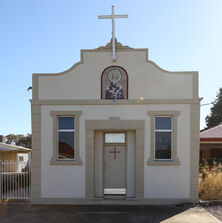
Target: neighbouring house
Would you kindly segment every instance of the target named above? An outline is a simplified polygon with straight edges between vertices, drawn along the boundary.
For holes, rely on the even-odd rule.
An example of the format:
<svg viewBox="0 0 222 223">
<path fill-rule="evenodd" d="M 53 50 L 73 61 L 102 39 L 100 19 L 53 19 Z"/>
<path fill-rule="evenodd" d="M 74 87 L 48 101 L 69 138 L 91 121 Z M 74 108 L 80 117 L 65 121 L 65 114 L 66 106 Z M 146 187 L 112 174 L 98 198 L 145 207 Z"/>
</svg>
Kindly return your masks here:
<svg viewBox="0 0 222 223">
<path fill-rule="evenodd" d="M 24 167 L 25 169 L 26 164 L 28 160 L 31 156 L 31 149 L 19 146 L 7 144 L 2 141 L 0 143 L 0 161 L 3 163 L 1 164 L 13 162 L 12 163 L 12 164 L 8 170 L 6 171 L 15 172 L 13 171 L 20 172 L 21 172 Z M 1 140 L 5 138 L 1 136 L 0 138 Z M 4 164 L 3 167 L 4 169 Z"/>
<path fill-rule="evenodd" d="M 203 159 L 222 159 L 222 124 L 221 124 L 214 127 L 204 130 L 200 132 L 200 158 Z"/>
</svg>

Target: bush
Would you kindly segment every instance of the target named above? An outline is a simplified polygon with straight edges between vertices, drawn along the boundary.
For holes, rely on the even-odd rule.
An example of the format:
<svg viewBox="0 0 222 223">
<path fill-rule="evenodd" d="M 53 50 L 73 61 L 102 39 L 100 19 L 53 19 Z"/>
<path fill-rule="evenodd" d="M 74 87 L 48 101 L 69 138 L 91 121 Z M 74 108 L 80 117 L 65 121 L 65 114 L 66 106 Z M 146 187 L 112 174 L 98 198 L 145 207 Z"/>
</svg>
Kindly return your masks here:
<svg viewBox="0 0 222 223">
<path fill-rule="evenodd" d="M 222 198 L 222 164 L 219 162 L 214 162 L 216 161 L 211 162 L 207 161 L 203 161 L 200 165 L 199 184 L 199 198 L 205 200 L 221 200 Z"/>
</svg>

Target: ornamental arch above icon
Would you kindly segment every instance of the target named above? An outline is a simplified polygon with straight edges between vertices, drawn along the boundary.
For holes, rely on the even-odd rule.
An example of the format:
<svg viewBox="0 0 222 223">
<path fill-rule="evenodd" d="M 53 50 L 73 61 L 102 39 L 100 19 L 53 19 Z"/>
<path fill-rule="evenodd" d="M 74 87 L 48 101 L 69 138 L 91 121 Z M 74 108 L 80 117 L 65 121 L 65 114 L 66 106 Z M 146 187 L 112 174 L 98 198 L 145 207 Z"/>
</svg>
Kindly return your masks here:
<svg viewBox="0 0 222 223">
<path fill-rule="evenodd" d="M 101 76 L 101 99 L 108 99 L 115 100 L 128 99 L 128 77 L 127 73 L 125 69 L 119 66 L 109 66 L 111 67 L 107 67 L 103 72 Z"/>
</svg>

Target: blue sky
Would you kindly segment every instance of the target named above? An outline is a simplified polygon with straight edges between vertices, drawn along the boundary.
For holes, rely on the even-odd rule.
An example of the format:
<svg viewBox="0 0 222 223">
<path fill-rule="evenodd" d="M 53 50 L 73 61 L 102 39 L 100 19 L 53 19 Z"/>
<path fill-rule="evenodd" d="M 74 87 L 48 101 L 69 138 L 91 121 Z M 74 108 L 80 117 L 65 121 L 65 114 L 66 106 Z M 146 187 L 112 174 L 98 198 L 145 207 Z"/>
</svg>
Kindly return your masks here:
<svg viewBox="0 0 222 223">
<path fill-rule="evenodd" d="M 31 118 L 30 105 L 31 93 L 26 90 L 32 83 L 32 73 L 60 72 L 69 68 L 80 59 L 80 49 L 89 49 L 104 45 L 111 39 L 111 20 L 97 20 L 98 15 L 111 13 L 111 6 L 115 5 L 116 14 L 129 14 L 129 19 L 117 19 L 116 24 L 116 37 L 122 44 L 137 48 L 149 48 L 149 59 L 155 61 L 160 67 L 172 71 L 194 70 L 199 72 L 199 95 L 205 99 L 201 103 L 208 103 L 213 101 L 219 88 L 222 87 L 222 56 L 222 0 L 216 0 L 104 0 L 32 0 L 0 0 L 0 102 L 0 134 L 6 135 L 10 133 L 19 134 L 31 133 Z M 210 111 L 210 106 L 201 106 L 201 130 L 205 125 L 205 117 Z"/>
</svg>

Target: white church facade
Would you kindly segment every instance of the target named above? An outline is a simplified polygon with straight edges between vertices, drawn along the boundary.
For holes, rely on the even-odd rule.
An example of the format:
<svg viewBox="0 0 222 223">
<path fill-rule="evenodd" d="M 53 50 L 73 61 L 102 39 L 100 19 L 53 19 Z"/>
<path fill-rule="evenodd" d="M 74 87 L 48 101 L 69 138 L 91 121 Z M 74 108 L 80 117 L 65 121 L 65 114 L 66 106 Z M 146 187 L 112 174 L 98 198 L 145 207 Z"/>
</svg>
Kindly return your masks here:
<svg viewBox="0 0 222 223">
<path fill-rule="evenodd" d="M 90 50 L 81 50 L 81 60 L 69 69 L 61 73 L 33 74 L 32 121 L 32 192 L 31 200 L 33 204 L 175 204 L 198 201 L 199 140 L 199 119 L 198 72 L 170 72 L 162 69 L 148 59 L 148 49 L 136 49 L 124 46 L 116 41 L 112 41 L 105 46 Z"/>
<path fill-rule="evenodd" d="M 148 59 L 148 49 L 133 49 L 116 42 L 117 58 L 116 62 L 112 60 L 112 44 L 110 43 L 103 47 L 93 50 L 81 50 L 81 61 L 65 72 L 54 74 L 33 74 L 32 123 L 33 144 L 32 153 L 32 203 L 69 204 L 78 204 L 133 203 L 166 204 L 164 203 L 198 202 L 198 167 L 199 145 L 199 113 L 198 72 L 167 72 Z"/>
</svg>

